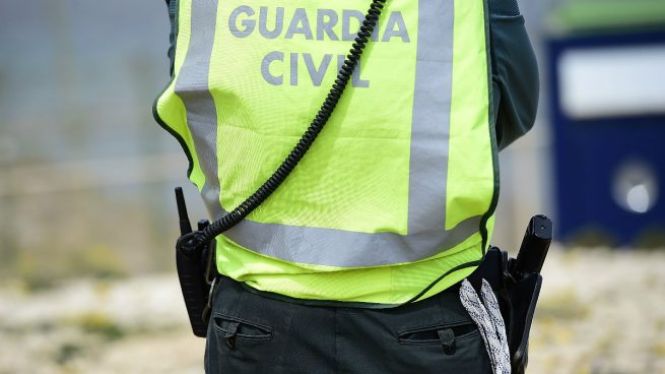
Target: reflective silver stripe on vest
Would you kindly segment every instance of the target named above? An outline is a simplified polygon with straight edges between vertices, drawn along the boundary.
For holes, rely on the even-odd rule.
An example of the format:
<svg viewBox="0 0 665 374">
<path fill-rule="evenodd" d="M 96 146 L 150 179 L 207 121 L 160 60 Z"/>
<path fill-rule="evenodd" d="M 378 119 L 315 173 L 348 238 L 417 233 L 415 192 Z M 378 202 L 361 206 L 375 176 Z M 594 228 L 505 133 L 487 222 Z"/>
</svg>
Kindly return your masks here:
<svg viewBox="0 0 665 374">
<path fill-rule="evenodd" d="M 224 234 L 237 243 L 248 249 L 270 256 L 293 262 L 343 267 L 360 267 L 385 265 L 417 261 L 437 254 L 444 248 L 451 248 L 463 241 L 478 230 L 481 218 L 475 217 L 462 222 L 452 230 L 446 231 L 441 227 L 430 224 L 430 228 L 404 236 L 391 233 L 376 233 L 372 234 L 330 229 L 259 223 L 245 220 Z"/>
<path fill-rule="evenodd" d="M 343 267 L 366 267 L 411 262 L 434 256 L 442 250 L 452 248 L 479 230 L 481 216 L 466 219 L 450 231 L 445 230 L 446 199 L 452 82 L 454 0 L 420 0 L 419 5 L 419 22 L 409 183 L 408 234 L 382 233 L 363 233 L 333 229 L 258 223 L 246 220 L 224 234 L 239 245 L 259 253 L 293 262 Z M 209 111 L 190 114 L 190 106 L 186 106 L 192 132 L 199 132 L 197 138 L 215 140 L 216 126 L 192 126 L 190 117 L 207 124 L 218 118 L 208 90 L 206 73 L 206 81 L 193 80 L 203 85 L 194 86 L 192 98 L 206 103 L 194 108 Z M 211 35 L 197 36 L 210 44 L 198 51 L 206 56 L 192 54 L 193 41 L 187 56 L 193 63 L 208 67 L 213 41 Z M 209 17 L 198 15 L 196 9 L 205 8 L 211 14 L 217 14 L 209 1 L 193 0 L 192 23 L 198 29 L 197 22 L 205 22 Z M 203 194 L 210 210 L 219 208 L 219 196 Z M 211 164 L 217 165 L 216 153 L 204 153 L 197 147 L 198 156 L 212 160 Z M 206 182 L 214 178 L 219 189 L 216 168 L 211 174 L 205 166 Z M 196 33 L 213 32 L 192 29 L 192 42 Z M 193 77 L 198 69 L 189 69 L 194 71 L 180 71 Z M 216 219 L 227 212 L 222 211 L 213 215 Z M 211 151 L 215 148 L 204 148 L 203 152 Z"/>
<path fill-rule="evenodd" d="M 193 138 L 194 144 L 201 168 L 205 176 L 205 182 L 201 193 L 211 216 L 216 217 L 221 215 L 220 190 L 216 144 L 217 134 L 217 114 L 213 98 L 209 91 L 209 69 L 215 33 L 218 0 L 193 0 L 191 14 L 191 37 L 188 51 L 176 81 L 174 91 L 183 100 L 187 113 L 187 123 Z"/>
<path fill-rule="evenodd" d="M 446 192 L 448 164 L 452 81 L 454 0 L 435 1 L 421 0 L 419 4 L 419 20 L 416 73 L 412 123 L 410 160 L 409 193 L 408 234 L 413 234 L 427 229 L 445 228 Z"/>
</svg>

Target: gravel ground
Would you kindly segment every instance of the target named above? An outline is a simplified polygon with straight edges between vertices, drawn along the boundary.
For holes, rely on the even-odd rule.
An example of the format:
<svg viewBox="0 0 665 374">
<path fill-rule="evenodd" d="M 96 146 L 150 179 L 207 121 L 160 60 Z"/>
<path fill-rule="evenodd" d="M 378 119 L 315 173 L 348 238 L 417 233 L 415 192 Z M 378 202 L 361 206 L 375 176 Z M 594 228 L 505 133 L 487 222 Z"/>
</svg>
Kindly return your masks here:
<svg viewBox="0 0 665 374">
<path fill-rule="evenodd" d="M 109 282 L 78 280 L 48 291 L 30 293 L 23 291 L 18 283 L 3 285 L 0 289 L 0 368 L 1 373 L 201 373 L 204 341 L 193 337 L 188 329 L 185 311 L 175 276 L 168 275 Z M 665 251 L 640 252 L 634 251 L 577 250 L 565 252 L 553 249 L 544 272 L 545 281 L 531 337 L 529 373 L 665 373 L 665 273 L 662 268 L 665 263 Z"/>
<path fill-rule="evenodd" d="M 602 250 L 579 250 L 566 252 L 554 251 L 550 257 L 543 272 L 544 284 L 536 315 L 536 322 L 531 335 L 531 358 L 529 373 L 665 373 L 665 250 L 647 252 L 625 251 L 610 252 Z"/>
</svg>

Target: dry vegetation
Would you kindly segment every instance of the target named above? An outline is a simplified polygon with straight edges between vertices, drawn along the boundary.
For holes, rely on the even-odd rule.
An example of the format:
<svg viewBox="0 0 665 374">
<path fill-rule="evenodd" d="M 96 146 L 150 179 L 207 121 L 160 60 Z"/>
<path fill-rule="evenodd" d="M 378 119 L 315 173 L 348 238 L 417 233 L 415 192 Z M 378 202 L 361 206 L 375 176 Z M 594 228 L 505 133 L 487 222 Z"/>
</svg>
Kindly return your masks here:
<svg viewBox="0 0 665 374">
<path fill-rule="evenodd" d="M 30 290 L 20 282 L 4 284 L 0 293 L 0 373 L 159 373 L 201 373 L 204 340 L 193 338 L 187 329 L 186 317 L 175 277 L 170 275 L 120 280 L 78 280 L 47 290 Z M 665 373 L 665 274 L 661 268 L 665 263 L 665 251 L 638 252 L 628 251 L 579 250 L 570 252 L 553 251 L 545 270 L 545 283 L 532 335 L 530 373 Z"/>
</svg>

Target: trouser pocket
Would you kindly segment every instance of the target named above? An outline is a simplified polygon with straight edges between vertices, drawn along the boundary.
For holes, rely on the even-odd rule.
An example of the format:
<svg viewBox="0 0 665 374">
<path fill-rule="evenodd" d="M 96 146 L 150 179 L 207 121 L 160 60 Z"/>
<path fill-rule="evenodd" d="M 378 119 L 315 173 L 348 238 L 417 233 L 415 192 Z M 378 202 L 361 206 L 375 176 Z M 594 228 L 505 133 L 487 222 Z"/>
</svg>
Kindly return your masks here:
<svg viewBox="0 0 665 374">
<path fill-rule="evenodd" d="M 403 345 L 412 345 L 439 346 L 445 354 L 450 355 L 455 353 L 458 339 L 464 340 L 478 332 L 476 326 L 472 323 L 463 323 L 455 325 L 444 325 L 424 327 L 402 331 L 398 336 L 399 343 Z"/>
<path fill-rule="evenodd" d="M 255 296 L 246 293 L 241 286 L 226 278 L 220 277 L 217 281 L 217 286 L 214 292 L 213 305 L 207 336 L 205 358 L 205 368 L 207 373 L 254 373 L 273 372 L 277 349 L 276 344 L 276 327 L 275 322 L 266 311 L 266 307 L 259 304 Z"/>
<path fill-rule="evenodd" d="M 491 368 L 482 338 L 475 324 L 471 320 L 454 323 L 443 323 L 425 326 L 409 328 L 398 332 L 397 339 L 400 349 L 395 354 L 400 356 L 401 366 L 420 373 L 491 373 Z"/>
<path fill-rule="evenodd" d="M 271 372 L 276 349 L 273 337 L 273 328 L 265 323 L 232 315 L 213 313 L 210 323 L 211 325 L 208 331 L 208 335 L 206 351 L 206 373 L 256 373 Z"/>
<path fill-rule="evenodd" d="M 272 327 L 259 323 L 247 321 L 240 318 L 224 315 L 218 313 L 212 317 L 215 325 L 215 334 L 218 340 L 222 340 L 229 349 L 236 350 L 238 340 L 241 345 L 246 344 L 256 343 L 272 339 Z"/>
<path fill-rule="evenodd" d="M 249 345 L 270 340 L 272 336 L 272 328 L 264 324 L 248 321 L 243 319 L 222 314 L 216 313 L 213 317 L 212 321 L 214 324 L 215 335 L 218 342 L 223 342 L 226 347 L 231 350 L 236 350 L 238 346 Z"/>
</svg>

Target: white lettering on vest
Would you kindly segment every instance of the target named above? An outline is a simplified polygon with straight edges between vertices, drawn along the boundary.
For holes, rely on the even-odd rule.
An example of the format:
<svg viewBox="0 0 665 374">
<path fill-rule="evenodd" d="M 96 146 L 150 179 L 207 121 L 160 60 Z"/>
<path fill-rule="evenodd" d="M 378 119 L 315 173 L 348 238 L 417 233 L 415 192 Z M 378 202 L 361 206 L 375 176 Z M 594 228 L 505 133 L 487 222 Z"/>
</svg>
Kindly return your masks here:
<svg viewBox="0 0 665 374">
<path fill-rule="evenodd" d="M 289 85 L 298 87 L 299 83 L 298 71 L 301 59 L 304 63 L 309 77 L 313 86 L 321 86 L 326 73 L 331 69 L 331 65 L 333 58 L 333 54 L 325 54 L 318 64 L 310 53 L 290 53 L 288 70 L 289 72 Z M 264 80 L 271 85 L 280 86 L 284 84 L 284 74 L 274 74 L 274 70 L 271 70 L 271 66 L 285 63 L 285 53 L 278 51 L 272 51 L 263 58 L 261 66 L 261 73 Z M 359 65 L 352 75 L 351 83 L 353 87 L 360 88 L 369 88 L 370 84 L 368 80 L 362 79 L 360 75 L 360 62 Z M 344 63 L 345 55 L 337 55 L 337 70 L 340 70 Z"/>
<path fill-rule="evenodd" d="M 265 56 L 262 62 L 261 70 L 264 80 L 269 83 L 276 86 L 282 85 L 283 81 L 283 75 L 276 76 L 270 73 L 270 67 L 271 63 L 275 61 L 279 61 L 283 62 L 284 58 L 284 53 L 277 51 L 273 51 Z"/>
<path fill-rule="evenodd" d="M 359 30 L 365 15 L 359 10 L 345 9 L 340 12 L 332 9 L 319 9 L 308 12 L 305 8 L 295 8 L 288 18 L 284 7 L 274 7 L 260 6 L 258 12 L 249 5 L 241 5 L 232 10 L 228 20 L 228 29 L 235 38 L 247 38 L 256 32 L 258 20 L 258 35 L 266 39 L 276 39 L 280 37 L 287 39 L 301 38 L 305 40 L 328 41 L 353 41 L 357 34 L 351 30 Z M 315 61 L 311 53 L 303 53 L 289 52 L 288 69 L 281 69 L 289 72 L 289 84 L 297 87 L 299 83 L 299 64 L 303 62 L 312 85 L 317 87 L 321 85 L 326 74 L 330 70 L 333 54 L 325 54 L 322 58 Z M 408 30 L 401 11 L 392 11 L 381 31 L 378 26 L 371 35 L 374 42 L 391 42 L 393 38 L 398 38 L 403 43 L 411 43 Z M 284 84 L 284 73 L 275 74 L 271 66 L 285 63 L 285 51 L 272 51 L 263 58 L 261 65 L 261 73 L 264 80 L 271 85 L 280 86 Z M 359 88 L 368 88 L 370 82 L 361 78 L 360 64 L 352 76 L 352 86 Z M 341 69 L 345 56 L 340 54 L 337 58 L 337 70 Z M 315 21 L 314 29 L 310 21 Z"/>
<path fill-rule="evenodd" d="M 327 40 L 336 41 L 340 40 L 339 35 L 334 31 L 340 20 L 340 13 L 332 9 L 317 9 L 315 18 L 308 14 L 306 8 L 296 8 L 287 20 L 289 25 L 284 33 L 285 15 L 285 7 L 276 7 L 271 11 L 270 7 L 260 6 L 258 14 L 259 34 L 266 39 L 275 39 L 282 35 L 286 39 L 292 39 L 296 37 L 301 37 L 307 40 L 314 40 L 314 33 L 317 41 Z M 232 35 L 238 38 L 246 38 L 255 32 L 257 22 L 255 9 L 247 5 L 241 5 L 234 9 L 229 16 L 228 25 Z M 402 14 L 399 10 L 391 12 L 383 30 L 375 29 L 372 39 L 376 41 L 388 42 L 394 37 L 398 37 L 405 43 L 409 43 L 410 39 L 408 30 Z M 358 30 L 365 16 L 361 11 L 352 9 L 343 9 L 341 13 L 341 40 L 350 41 L 355 39 L 356 33 L 351 30 Z M 310 19 L 316 19 L 315 32 L 310 23 Z M 269 30 L 269 23 L 274 26 Z M 380 39 L 379 34 L 383 35 Z"/>
</svg>

